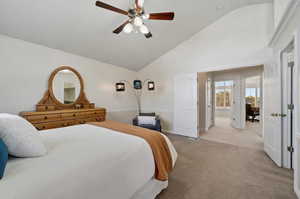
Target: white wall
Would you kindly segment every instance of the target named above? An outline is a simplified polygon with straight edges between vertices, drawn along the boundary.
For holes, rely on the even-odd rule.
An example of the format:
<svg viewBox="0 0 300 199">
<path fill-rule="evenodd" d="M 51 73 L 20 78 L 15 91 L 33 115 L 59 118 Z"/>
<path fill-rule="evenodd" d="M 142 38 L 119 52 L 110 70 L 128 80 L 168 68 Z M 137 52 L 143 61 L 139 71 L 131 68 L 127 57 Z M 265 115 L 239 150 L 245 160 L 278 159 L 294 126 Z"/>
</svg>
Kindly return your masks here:
<svg viewBox="0 0 300 199">
<path fill-rule="evenodd" d="M 273 0 L 274 4 L 273 3 L 274 7 L 274 21 L 275 27 L 277 27 L 284 14 L 284 13 L 286 10 L 289 4 L 292 0 Z"/>
<path fill-rule="evenodd" d="M 21 111 L 30 111 L 35 109 L 35 106 L 46 91 L 48 78 L 54 69 L 62 65 L 66 65 L 74 67 L 82 76 L 84 80 L 86 93 L 89 100 L 97 106 L 107 108 L 109 118 L 129 122 L 135 113 L 136 107 L 135 98 L 127 92 L 123 93 L 116 93 L 115 88 L 115 83 L 121 79 L 134 80 L 138 73 L 118 67 L 82 57 L 66 53 L 62 51 L 49 48 L 23 41 L 0 35 L 0 101 L 0 112 L 5 112 L 18 114 Z"/>
<path fill-rule="evenodd" d="M 236 10 L 220 19 L 164 55 L 139 72 L 141 78 L 152 78 L 156 82 L 157 88 L 154 94 L 145 94 L 142 100 L 142 107 L 144 111 L 154 111 L 160 114 L 163 120 L 163 126 L 165 130 L 172 131 L 173 105 L 173 79 L 176 74 L 209 71 L 245 66 L 251 66 L 261 64 L 268 60 L 272 52 L 266 47 L 273 31 L 273 4 L 257 4 Z"/>
</svg>

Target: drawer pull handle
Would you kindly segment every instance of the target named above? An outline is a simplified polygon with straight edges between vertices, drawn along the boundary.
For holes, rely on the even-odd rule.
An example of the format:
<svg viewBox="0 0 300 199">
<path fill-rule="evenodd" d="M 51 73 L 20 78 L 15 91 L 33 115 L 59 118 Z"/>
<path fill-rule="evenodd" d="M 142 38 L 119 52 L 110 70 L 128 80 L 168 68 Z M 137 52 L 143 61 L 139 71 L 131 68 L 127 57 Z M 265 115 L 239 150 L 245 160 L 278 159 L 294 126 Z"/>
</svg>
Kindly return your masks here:
<svg viewBox="0 0 300 199">
<path fill-rule="evenodd" d="M 77 114 L 73 114 L 73 117 L 77 116 L 75 115 Z"/>
<path fill-rule="evenodd" d="M 46 120 L 49 118 L 46 116 L 43 118 Z"/>
</svg>

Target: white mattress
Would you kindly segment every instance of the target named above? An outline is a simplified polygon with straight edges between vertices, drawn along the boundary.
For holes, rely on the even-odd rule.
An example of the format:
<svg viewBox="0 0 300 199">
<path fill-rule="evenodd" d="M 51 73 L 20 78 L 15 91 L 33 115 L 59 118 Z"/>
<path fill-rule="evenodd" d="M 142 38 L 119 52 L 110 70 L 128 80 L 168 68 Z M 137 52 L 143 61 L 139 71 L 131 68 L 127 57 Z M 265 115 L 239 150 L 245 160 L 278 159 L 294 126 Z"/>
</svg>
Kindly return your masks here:
<svg viewBox="0 0 300 199">
<path fill-rule="evenodd" d="M 145 140 L 137 137 L 128 135 L 107 129 L 90 125 L 81 125 L 44 131 L 41 134 L 42 138 L 48 149 L 48 155 L 39 158 L 15 159 L 9 160 L 4 177 L 0 182 L 0 188 L 1 198 L 6 199 L 94 199 L 130 199 L 144 187 L 148 183 L 153 179 L 155 167 L 151 149 Z M 172 155 L 174 165 L 177 158 L 177 154 L 171 142 L 165 137 L 169 145 Z"/>
</svg>

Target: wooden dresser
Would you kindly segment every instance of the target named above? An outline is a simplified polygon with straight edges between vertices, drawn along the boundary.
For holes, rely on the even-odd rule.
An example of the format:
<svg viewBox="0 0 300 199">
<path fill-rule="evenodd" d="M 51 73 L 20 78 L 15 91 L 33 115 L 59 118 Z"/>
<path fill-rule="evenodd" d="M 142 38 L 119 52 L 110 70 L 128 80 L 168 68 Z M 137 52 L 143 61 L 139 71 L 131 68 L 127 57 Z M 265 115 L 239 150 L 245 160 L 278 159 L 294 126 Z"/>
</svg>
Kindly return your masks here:
<svg viewBox="0 0 300 199">
<path fill-rule="evenodd" d="M 106 112 L 105 108 L 95 108 L 95 103 L 90 103 L 85 94 L 84 89 L 84 83 L 82 78 L 78 71 L 69 66 L 61 66 L 53 71 L 48 81 L 48 88 L 43 97 L 36 106 L 36 112 L 22 112 L 19 114 L 32 124 L 39 130 L 44 130 L 49 129 L 58 128 L 87 123 L 88 122 L 99 122 L 105 120 Z"/>
<path fill-rule="evenodd" d="M 39 130 L 44 130 L 48 129 L 64 127 L 81 124 L 84 124 L 88 122 L 96 122 L 105 121 L 106 111 L 104 108 L 93 108 L 95 109 L 64 110 L 51 111 L 41 112 L 22 112 L 19 114 L 31 123 Z"/>
</svg>

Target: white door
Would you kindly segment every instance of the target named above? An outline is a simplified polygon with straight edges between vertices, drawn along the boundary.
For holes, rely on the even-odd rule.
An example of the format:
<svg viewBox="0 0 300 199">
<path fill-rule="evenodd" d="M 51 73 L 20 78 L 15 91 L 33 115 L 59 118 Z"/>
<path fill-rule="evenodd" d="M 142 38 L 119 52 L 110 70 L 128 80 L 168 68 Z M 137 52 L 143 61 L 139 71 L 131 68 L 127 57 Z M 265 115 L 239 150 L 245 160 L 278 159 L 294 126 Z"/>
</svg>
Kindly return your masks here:
<svg viewBox="0 0 300 199">
<path fill-rule="evenodd" d="M 174 133 L 177 134 L 190 137 L 197 138 L 198 136 L 198 92 L 197 73 L 193 74 L 189 74 L 176 76 L 174 79 L 174 120 L 173 125 Z"/>
<path fill-rule="evenodd" d="M 294 120 L 294 116 L 293 106 L 294 102 L 293 98 L 293 87 L 294 75 L 295 71 L 294 70 L 293 49 L 288 48 L 287 52 L 282 54 L 282 82 L 283 86 L 282 97 L 282 111 L 283 115 L 282 119 L 283 131 L 282 133 L 283 137 L 283 167 L 288 168 L 293 168 L 293 152 L 292 150 L 288 150 L 288 147 L 293 147 Z"/>
<path fill-rule="evenodd" d="M 264 93 L 263 97 L 264 101 L 264 115 L 263 113 L 264 121 L 263 125 L 264 141 L 264 150 L 269 156 L 278 166 L 282 167 L 282 149 L 281 116 L 280 117 L 281 111 L 281 71 L 279 63 L 281 61 L 274 59 L 270 62 L 264 65 Z"/>
<path fill-rule="evenodd" d="M 207 131 L 209 127 L 210 128 L 213 124 L 213 103 L 212 98 L 213 100 L 212 95 L 212 84 L 213 82 L 211 78 L 208 78 L 206 85 L 207 89 L 206 90 L 206 107 L 207 111 L 206 116 L 206 125 L 207 129 L 206 129 Z"/>
<path fill-rule="evenodd" d="M 231 125 L 232 127 L 241 129 L 245 127 L 245 83 L 245 79 L 240 77 L 233 81 L 232 96 L 231 115 Z"/>
</svg>

